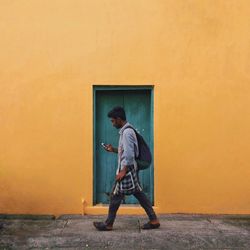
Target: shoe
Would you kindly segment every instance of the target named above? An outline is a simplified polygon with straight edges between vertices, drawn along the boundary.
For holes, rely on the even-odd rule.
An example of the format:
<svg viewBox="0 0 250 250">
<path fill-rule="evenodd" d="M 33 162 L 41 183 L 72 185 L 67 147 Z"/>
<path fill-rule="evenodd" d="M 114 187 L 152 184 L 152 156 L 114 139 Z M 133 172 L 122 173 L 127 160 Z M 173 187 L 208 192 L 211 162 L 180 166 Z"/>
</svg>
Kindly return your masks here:
<svg viewBox="0 0 250 250">
<path fill-rule="evenodd" d="M 97 229 L 100 231 L 111 231 L 112 230 L 112 226 L 110 226 L 102 222 L 93 222 L 93 224 L 96 228 Z"/>
<path fill-rule="evenodd" d="M 160 227 L 160 223 L 153 224 L 149 222 L 147 223 L 142 226 L 142 229 L 146 230 L 151 229 L 156 229 Z"/>
</svg>

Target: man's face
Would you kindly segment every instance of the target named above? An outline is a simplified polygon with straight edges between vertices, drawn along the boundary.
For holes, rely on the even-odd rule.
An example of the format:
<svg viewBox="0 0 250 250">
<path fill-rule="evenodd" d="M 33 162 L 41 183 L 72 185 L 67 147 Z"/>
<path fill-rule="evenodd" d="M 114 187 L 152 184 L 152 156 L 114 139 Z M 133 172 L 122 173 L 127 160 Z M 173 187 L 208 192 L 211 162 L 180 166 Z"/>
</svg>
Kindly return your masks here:
<svg viewBox="0 0 250 250">
<path fill-rule="evenodd" d="M 122 127 L 121 121 L 122 122 L 121 118 L 117 117 L 119 118 L 111 118 L 110 121 L 111 121 L 113 126 L 118 129 Z"/>
</svg>

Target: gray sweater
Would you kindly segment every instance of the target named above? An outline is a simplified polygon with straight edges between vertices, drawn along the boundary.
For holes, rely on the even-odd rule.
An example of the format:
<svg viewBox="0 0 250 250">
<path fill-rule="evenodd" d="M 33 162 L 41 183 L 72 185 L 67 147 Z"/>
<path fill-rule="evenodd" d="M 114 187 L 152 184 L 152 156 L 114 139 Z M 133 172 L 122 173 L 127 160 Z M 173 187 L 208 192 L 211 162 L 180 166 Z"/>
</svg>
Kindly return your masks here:
<svg viewBox="0 0 250 250">
<path fill-rule="evenodd" d="M 120 129 L 119 133 L 120 135 L 118 149 L 118 164 L 117 173 L 119 173 L 119 166 L 121 171 L 125 167 L 123 166 L 133 165 L 137 166 L 135 159 L 135 155 L 137 157 L 139 153 L 138 144 L 137 140 L 136 135 L 133 129 L 129 128 L 125 128 L 129 126 L 134 127 L 128 122 Z"/>
</svg>

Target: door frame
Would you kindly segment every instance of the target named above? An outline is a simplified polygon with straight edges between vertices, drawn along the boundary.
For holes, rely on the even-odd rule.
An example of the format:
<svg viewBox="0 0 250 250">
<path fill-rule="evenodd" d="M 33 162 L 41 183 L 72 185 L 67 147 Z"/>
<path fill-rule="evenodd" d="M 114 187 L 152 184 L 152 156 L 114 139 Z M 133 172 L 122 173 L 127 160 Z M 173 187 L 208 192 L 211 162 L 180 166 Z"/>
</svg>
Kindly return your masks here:
<svg viewBox="0 0 250 250">
<path fill-rule="evenodd" d="M 152 173 L 152 177 L 151 179 L 153 188 L 151 189 L 152 205 L 154 206 L 155 202 L 154 197 L 154 85 L 92 85 L 93 87 L 92 94 L 93 92 L 93 179 L 92 184 L 93 182 L 93 188 L 92 186 L 93 193 L 92 202 L 93 206 L 97 206 L 96 199 L 96 182 L 95 184 L 96 176 L 96 154 L 95 150 L 96 146 L 96 92 L 99 91 L 103 91 L 122 90 L 150 90 L 150 97 L 151 127 L 150 134 L 151 132 L 151 139 L 149 143 L 149 146 L 151 150 L 152 154 L 152 162 L 153 168 Z"/>
</svg>

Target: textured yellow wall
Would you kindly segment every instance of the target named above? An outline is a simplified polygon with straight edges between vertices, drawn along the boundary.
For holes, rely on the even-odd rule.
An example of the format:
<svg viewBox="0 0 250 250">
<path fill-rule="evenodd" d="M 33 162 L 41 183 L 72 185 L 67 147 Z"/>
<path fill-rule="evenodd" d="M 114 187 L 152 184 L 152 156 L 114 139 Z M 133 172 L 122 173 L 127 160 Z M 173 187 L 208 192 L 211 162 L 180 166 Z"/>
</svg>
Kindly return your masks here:
<svg viewBox="0 0 250 250">
<path fill-rule="evenodd" d="M 45 214 L 82 213 L 82 198 L 86 200 L 86 213 L 98 213 L 108 211 L 92 207 L 93 154 L 92 149 L 93 127 L 92 84 L 114 84 L 118 85 L 137 84 L 155 84 L 154 98 L 155 130 L 155 204 L 159 213 L 178 212 L 205 213 L 250 213 L 250 132 L 250 2 L 246 0 L 81 0 L 33 0 L 0 1 L 0 213 L 38 213 Z M 139 212 L 139 210 L 123 209 L 123 213 Z"/>
</svg>

